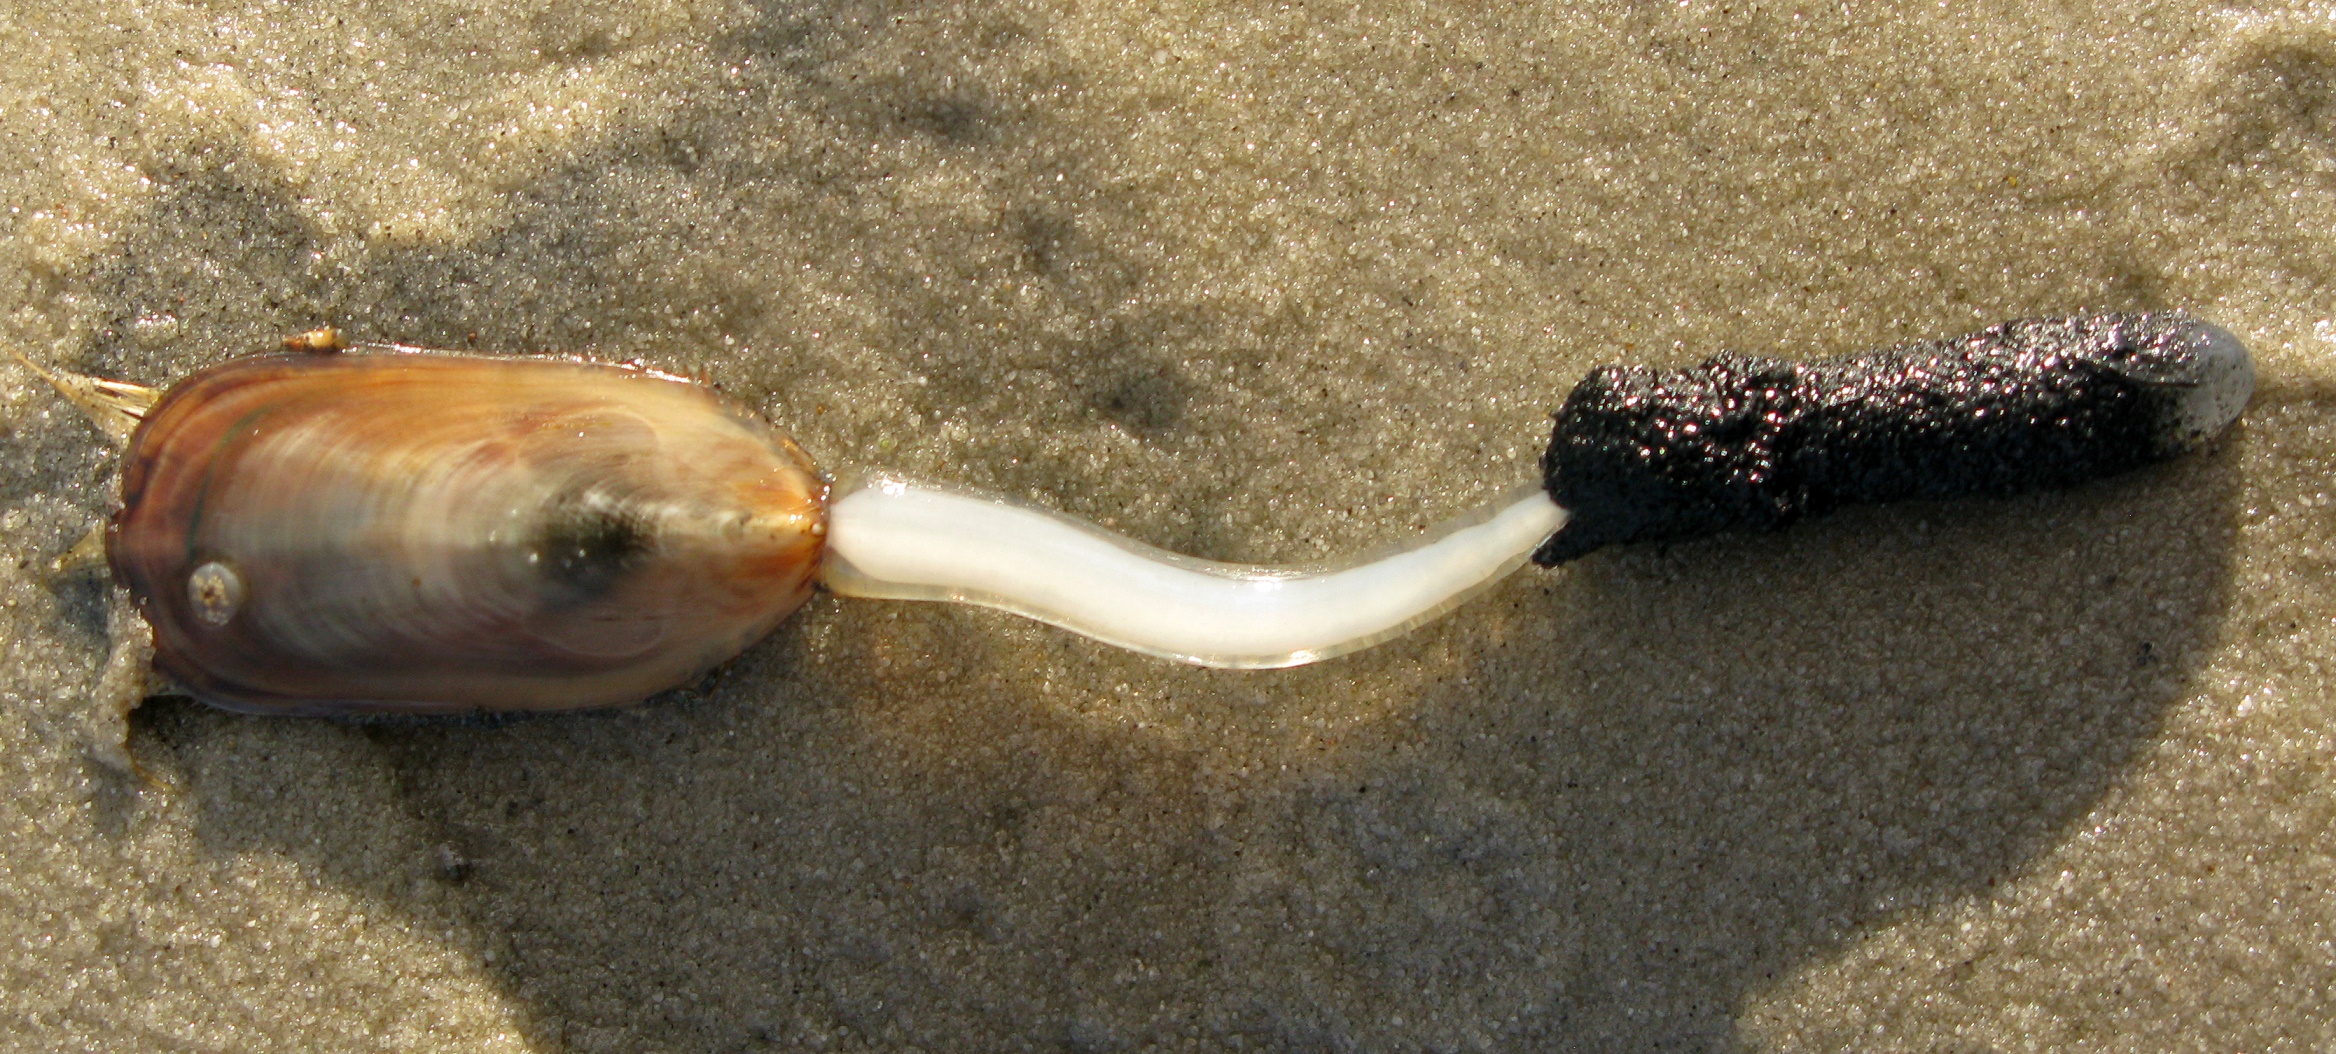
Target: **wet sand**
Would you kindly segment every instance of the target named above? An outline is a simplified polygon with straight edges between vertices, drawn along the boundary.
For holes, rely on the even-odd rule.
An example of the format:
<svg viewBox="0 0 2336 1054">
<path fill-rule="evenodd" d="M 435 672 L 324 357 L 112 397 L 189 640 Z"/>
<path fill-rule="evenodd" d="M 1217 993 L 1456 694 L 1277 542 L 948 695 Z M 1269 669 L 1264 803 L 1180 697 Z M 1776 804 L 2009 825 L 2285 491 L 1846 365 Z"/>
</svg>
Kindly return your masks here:
<svg viewBox="0 0 2336 1054">
<path fill-rule="evenodd" d="M 1805 358 L 2084 309 L 2190 308 L 2250 342 L 2264 383 L 2243 424 L 2210 454 L 2057 495 L 1854 511 L 1780 535 L 1608 551 L 1552 574 L 1530 570 L 1429 628 L 1359 655 L 1274 674 L 1187 670 L 982 610 L 824 598 L 704 683 L 624 711 L 512 720 L 344 722 L 243 717 L 164 697 L 131 721 L 144 785 L 95 764 L 77 734 L 106 647 L 102 581 L 43 570 L 109 510 L 112 462 L 99 436 L 23 368 L 0 369 L 0 824 L 0 1026 L 21 1049 L 134 1051 L 1344 1050 L 2314 1050 L 2336 1044 L 2325 992 L 2336 979 L 2336 700 L 2336 494 L 2336 13 L 2104 4 L 1288 6 L 608 0 L 590 6 L 33 4 L 0 13 L 0 337 L 45 363 L 155 384 L 325 322 L 365 339 L 634 361 L 703 378 L 785 425 L 833 472 L 882 467 L 1017 495 L 1217 560 L 1312 561 L 1400 542 L 1529 478 L 1551 407 L 1595 364 L 1684 364 L 1724 348 Z"/>
</svg>

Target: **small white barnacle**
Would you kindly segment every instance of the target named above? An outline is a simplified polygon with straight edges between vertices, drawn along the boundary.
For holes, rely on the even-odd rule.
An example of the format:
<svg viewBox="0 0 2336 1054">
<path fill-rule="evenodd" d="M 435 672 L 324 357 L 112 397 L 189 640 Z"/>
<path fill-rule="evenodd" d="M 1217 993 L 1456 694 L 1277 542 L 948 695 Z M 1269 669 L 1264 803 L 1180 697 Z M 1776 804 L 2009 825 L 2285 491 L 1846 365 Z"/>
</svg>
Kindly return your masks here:
<svg viewBox="0 0 2336 1054">
<path fill-rule="evenodd" d="M 247 589 L 240 575 L 228 564 L 213 559 L 198 566 L 188 575 L 188 597 L 191 609 L 199 622 L 213 628 L 226 626 L 242 607 L 247 596 Z"/>
</svg>

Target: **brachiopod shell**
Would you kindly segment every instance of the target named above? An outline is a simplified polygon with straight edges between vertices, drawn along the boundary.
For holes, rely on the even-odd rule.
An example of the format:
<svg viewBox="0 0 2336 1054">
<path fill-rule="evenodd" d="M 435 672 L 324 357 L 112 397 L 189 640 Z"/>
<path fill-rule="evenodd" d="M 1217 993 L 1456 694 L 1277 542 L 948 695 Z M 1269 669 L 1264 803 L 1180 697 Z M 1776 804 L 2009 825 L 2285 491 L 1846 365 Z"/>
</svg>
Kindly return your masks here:
<svg viewBox="0 0 2336 1054">
<path fill-rule="evenodd" d="M 132 437 L 108 555 L 154 629 L 157 668 L 205 700 L 239 709 L 277 711 L 556 709 L 629 702 L 684 682 L 754 643 L 810 596 L 822 556 L 826 487 L 801 449 L 773 428 L 701 386 L 637 370 L 572 362 L 430 354 L 273 355 L 239 360 L 193 375 L 168 391 Z"/>
</svg>

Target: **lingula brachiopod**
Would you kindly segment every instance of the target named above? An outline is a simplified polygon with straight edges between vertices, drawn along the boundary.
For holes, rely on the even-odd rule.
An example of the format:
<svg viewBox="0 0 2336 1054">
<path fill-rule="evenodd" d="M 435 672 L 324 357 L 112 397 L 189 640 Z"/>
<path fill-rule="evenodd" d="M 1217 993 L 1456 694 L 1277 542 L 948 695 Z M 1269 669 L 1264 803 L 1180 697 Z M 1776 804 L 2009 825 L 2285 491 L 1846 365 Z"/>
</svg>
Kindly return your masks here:
<svg viewBox="0 0 2336 1054">
<path fill-rule="evenodd" d="M 630 702 L 688 681 L 759 640 L 822 585 L 842 595 L 970 602 L 1013 611 L 1121 646 L 1209 666 L 1261 668 L 1307 663 L 1384 641 L 1453 606 L 1527 560 L 1555 566 L 1607 544 L 1688 539 L 1724 530 L 1775 529 L 1848 503 L 2007 493 L 2083 482 L 2196 450 L 2238 417 L 2255 385 L 2247 349 L 2227 331 L 2178 311 L 2015 321 L 1959 337 L 1810 362 L 1724 355 L 1687 369 L 1603 368 L 1565 400 L 1537 482 L 1390 555 L 1341 567 L 1283 568 L 1218 563 L 1165 552 L 1028 504 L 876 474 L 836 499 L 803 450 L 760 418 L 701 385 L 648 370 L 568 360 L 474 356 L 387 345 L 346 346 L 331 329 L 293 337 L 285 353 L 227 361 L 159 390 L 35 367 L 124 446 L 121 505 L 101 534 L 123 604 L 92 743 L 99 756 L 123 765 L 120 718 L 146 694 L 148 665 L 192 696 L 233 709 L 279 713 L 575 708 Z"/>
</svg>

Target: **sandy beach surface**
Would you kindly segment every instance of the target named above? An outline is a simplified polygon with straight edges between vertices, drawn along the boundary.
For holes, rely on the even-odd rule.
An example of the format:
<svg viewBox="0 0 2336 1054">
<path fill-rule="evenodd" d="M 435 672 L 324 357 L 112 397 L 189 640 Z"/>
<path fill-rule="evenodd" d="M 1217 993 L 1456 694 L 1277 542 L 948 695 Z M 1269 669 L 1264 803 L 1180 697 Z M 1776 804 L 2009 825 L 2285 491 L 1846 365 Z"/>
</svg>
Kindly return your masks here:
<svg viewBox="0 0 2336 1054">
<path fill-rule="evenodd" d="M 633 361 L 705 379 L 788 428 L 831 472 L 883 467 L 1013 495 L 1212 559 L 1308 562 L 1400 543 L 1531 478 L 1551 407 L 1596 364 L 1687 364 L 1723 349 L 1809 358 L 2080 309 L 2190 308 L 2255 348 L 2263 386 L 2241 425 L 2210 453 L 2062 494 L 1853 511 L 1779 535 L 1610 550 L 1553 573 L 1529 570 L 1423 631 L 1360 654 L 1284 673 L 1184 669 L 981 609 L 823 598 L 704 682 L 621 711 L 509 720 L 269 720 L 159 697 L 129 728 L 144 783 L 98 765 L 80 734 L 106 648 L 105 580 L 47 567 L 110 510 L 115 462 L 102 438 L 22 366 L 0 373 L 0 1049 L 36 1051 L 2307 1051 L 2335 1047 L 2336 752 L 2336 6 L 2055 3 L 1132 4 L 1078 0 L 17 2 L 0 15 L 0 338 L 40 362 L 156 385 L 326 322 L 363 339 Z"/>
</svg>

